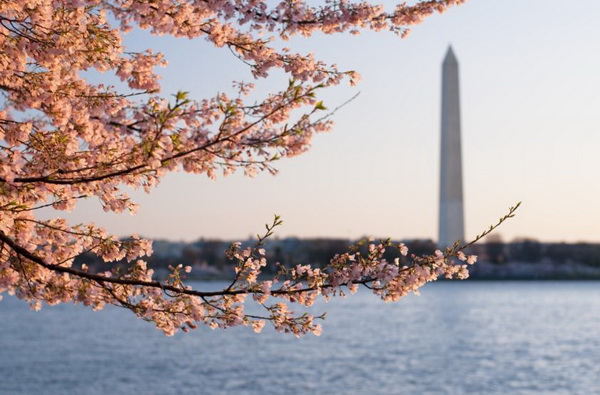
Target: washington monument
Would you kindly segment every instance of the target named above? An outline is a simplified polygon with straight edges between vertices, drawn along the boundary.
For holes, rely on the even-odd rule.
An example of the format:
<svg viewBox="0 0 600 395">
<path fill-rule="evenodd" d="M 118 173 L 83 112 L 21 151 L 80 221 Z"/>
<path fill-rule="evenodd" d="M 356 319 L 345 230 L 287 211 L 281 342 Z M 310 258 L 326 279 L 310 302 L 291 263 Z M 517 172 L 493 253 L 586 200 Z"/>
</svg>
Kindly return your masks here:
<svg viewBox="0 0 600 395">
<path fill-rule="evenodd" d="M 441 129 L 440 191 L 439 216 L 439 230 L 438 245 L 443 248 L 450 246 L 457 240 L 464 241 L 464 221 L 461 148 L 461 134 L 459 88 L 458 63 L 451 46 L 449 47 L 443 62 L 442 71 Z"/>
</svg>

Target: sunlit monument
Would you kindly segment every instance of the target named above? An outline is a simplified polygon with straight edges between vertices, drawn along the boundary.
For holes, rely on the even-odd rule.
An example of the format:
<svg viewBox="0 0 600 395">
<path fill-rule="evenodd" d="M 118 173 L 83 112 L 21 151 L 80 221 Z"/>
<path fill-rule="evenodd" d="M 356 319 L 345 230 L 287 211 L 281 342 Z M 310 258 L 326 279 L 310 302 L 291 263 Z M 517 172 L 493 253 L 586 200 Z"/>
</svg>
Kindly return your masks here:
<svg viewBox="0 0 600 395">
<path fill-rule="evenodd" d="M 460 107 L 459 92 L 458 62 L 451 47 L 449 47 L 443 62 L 442 71 L 441 134 L 440 186 L 439 221 L 439 229 L 438 246 L 443 247 L 451 246 L 457 240 L 464 241 L 464 218 L 463 199 L 461 145 Z"/>
</svg>

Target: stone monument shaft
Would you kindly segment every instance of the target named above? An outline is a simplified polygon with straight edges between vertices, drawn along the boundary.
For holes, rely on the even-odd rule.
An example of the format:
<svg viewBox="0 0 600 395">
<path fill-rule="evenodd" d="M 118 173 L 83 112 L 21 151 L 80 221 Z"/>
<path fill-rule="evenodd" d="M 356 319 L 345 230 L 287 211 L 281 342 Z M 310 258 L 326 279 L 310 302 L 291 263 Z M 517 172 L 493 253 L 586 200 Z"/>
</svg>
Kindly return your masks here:
<svg viewBox="0 0 600 395">
<path fill-rule="evenodd" d="M 451 46 L 449 47 L 443 62 L 442 71 L 441 134 L 440 186 L 439 221 L 439 231 L 438 246 L 443 247 L 451 246 L 457 240 L 464 241 L 464 219 L 462 173 L 461 134 L 458 63 Z"/>
</svg>

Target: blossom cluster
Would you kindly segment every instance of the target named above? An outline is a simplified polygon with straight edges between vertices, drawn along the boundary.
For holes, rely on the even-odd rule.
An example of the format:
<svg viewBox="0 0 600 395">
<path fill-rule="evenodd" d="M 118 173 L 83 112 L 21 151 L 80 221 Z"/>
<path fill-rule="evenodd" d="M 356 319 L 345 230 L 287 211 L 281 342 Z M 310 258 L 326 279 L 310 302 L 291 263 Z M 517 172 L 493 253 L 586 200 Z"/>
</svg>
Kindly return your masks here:
<svg viewBox="0 0 600 395">
<path fill-rule="evenodd" d="M 326 0 L 322 5 L 304 1 L 218 0 L 31 0 L 0 2 L 0 266 L 0 293 L 6 291 L 26 300 L 36 309 L 45 303 L 80 302 L 98 310 L 108 303 L 128 308 L 138 316 L 153 322 L 168 335 L 180 328 L 194 328 L 199 322 L 214 327 L 250 325 L 258 332 L 268 319 L 279 330 L 300 333 L 321 331 L 311 315 L 293 315 L 286 302 L 310 305 L 319 296 L 330 297 L 346 286 L 352 293 L 358 285 L 370 283 L 375 293 L 391 301 L 441 274 L 461 278 L 466 274 L 441 258 L 416 258 L 409 267 L 383 261 L 380 255 L 387 246 L 376 245 L 365 257 L 357 252 L 336 256 L 326 270 L 303 265 L 284 272 L 287 279 L 258 280 L 262 269 L 268 264 L 261 250 L 239 250 L 235 245 L 229 253 L 239 264 L 235 279 L 227 289 L 214 293 L 191 290 L 182 281 L 187 268 L 174 267 L 167 281 L 156 281 L 142 258 L 151 254 L 151 243 L 136 236 L 123 241 L 92 224 L 71 224 L 59 217 L 44 221 L 37 216 L 38 210 L 47 206 L 59 211 L 73 209 L 80 199 L 97 199 L 106 212 L 136 212 L 137 206 L 124 191 L 125 187 L 150 191 L 166 173 L 179 170 L 213 177 L 240 169 L 250 177 L 261 171 L 276 172 L 272 162 L 307 151 L 315 134 L 330 130 L 332 124 L 317 96 L 321 90 L 347 81 L 353 85 L 360 78 L 356 72 L 340 70 L 315 58 L 313 54 L 299 54 L 275 44 L 292 36 L 388 29 L 405 36 L 409 27 L 464 0 L 423 0 L 411 5 L 401 4 L 389 11 L 364 1 Z M 132 28 L 151 30 L 152 34 L 203 39 L 217 47 L 229 49 L 250 68 L 255 79 L 265 78 L 278 69 L 289 77 L 289 84 L 257 101 L 248 99 L 253 83 L 236 82 L 237 91 L 193 101 L 185 91 L 168 100 L 160 94 L 161 85 L 155 68 L 167 65 L 163 55 L 150 49 L 132 52 L 123 46 L 123 35 Z M 74 267 L 74 257 L 89 251 L 109 262 L 125 259 L 132 264 L 127 272 L 92 273 L 87 266 Z M 113 73 L 122 83 L 121 88 L 85 80 L 85 72 Z M 269 312 L 262 318 L 254 318 L 244 313 L 244 302 L 249 295 Z M 269 306 L 271 296 L 283 300 Z"/>
</svg>

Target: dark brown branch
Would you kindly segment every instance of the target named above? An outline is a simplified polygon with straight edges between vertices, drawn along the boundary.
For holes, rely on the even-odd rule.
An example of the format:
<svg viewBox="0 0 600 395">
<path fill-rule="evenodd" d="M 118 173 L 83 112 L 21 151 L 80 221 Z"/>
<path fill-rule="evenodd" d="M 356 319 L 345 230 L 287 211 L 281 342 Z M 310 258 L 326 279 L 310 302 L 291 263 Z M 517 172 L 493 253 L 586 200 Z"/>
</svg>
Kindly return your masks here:
<svg viewBox="0 0 600 395">
<path fill-rule="evenodd" d="M 58 185 L 71 185 L 101 181 L 106 179 L 125 175 L 147 168 L 147 164 L 143 163 L 129 168 L 101 175 L 69 179 L 53 179 L 53 176 L 49 175 L 34 177 L 18 177 L 13 180 L 14 183 L 28 183 L 39 182 Z M 221 139 L 216 139 L 200 146 L 184 151 L 178 153 L 162 159 L 160 163 L 163 163 L 189 155 L 199 151 L 204 150 L 222 142 L 237 136 L 249 130 L 283 109 L 288 104 L 287 102 L 275 108 L 256 121 L 249 124 L 232 134 Z M 294 97 L 293 100 L 297 100 L 311 93 L 311 89 L 303 95 L 299 97 Z M 0 182 L 6 183 L 6 179 L 0 178 Z"/>
<path fill-rule="evenodd" d="M 0 231 L 0 240 L 8 246 L 17 254 L 49 270 L 66 273 L 97 282 L 101 285 L 108 283 L 158 288 L 164 291 L 171 291 L 177 294 L 184 294 L 196 296 L 203 298 L 208 297 L 247 294 L 263 294 L 262 290 L 242 289 L 232 289 L 232 285 L 226 289 L 219 291 L 206 292 L 187 289 L 156 281 L 147 281 L 123 278 L 114 278 L 86 272 L 69 267 L 60 266 L 49 264 L 40 257 L 30 252 L 19 245 L 2 231 Z M 509 209 L 509 213 L 499 219 L 497 223 L 478 236 L 471 242 L 464 245 L 456 249 L 448 249 L 445 254 L 446 259 L 456 255 L 456 253 L 470 246 L 488 234 L 514 215 L 521 202 Z M 280 295 L 289 295 L 336 287 L 329 282 L 319 286 L 311 286 L 299 289 L 280 289 L 271 291 L 270 294 L 275 296 Z M 378 280 L 369 276 L 357 281 L 351 283 L 366 285 Z M 401 272 L 409 270 L 418 262 L 413 262 L 413 266 L 400 269 Z M 428 259 L 421 264 L 432 264 Z M 345 283 L 336 285 L 339 287 L 348 285 L 348 283 Z"/>
<path fill-rule="evenodd" d="M 2 231 L 0 231 L 0 240 L 7 244 L 17 254 L 49 270 L 66 273 L 97 282 L 98 284 L 108 283 L 130 285 L 157 288 L 174 292 L 178 294 L 184 294 L 202 297 L 203 298 L 208 297 L 247 294 L 262 294 L 263 292 L 258 290 L 244 289 L 240 289 L 236 290 L 230 289 L 208 292 L 192 290 L 174 286 L 156 281 L 149 281 L 121 278 L 114 278 L 86 272 L 69 267 L 53 265 L 47 263 L 40 257 L 28 251 L 16 243 Z M 319 289 L 330 288 L 335 287 L 331 284 L 324 284 L 318 287 L 308 287 L 300 289 L 288 290 L 281 289 L 271 291 L 270 295 L 288 295 L 313 291 Z M 372 278 L 366 278 L 362 280 L 353 283 L 362 284 L 376 280 Z M 341 287 L 347 284 L 340 284 Z"/>
</svg>

